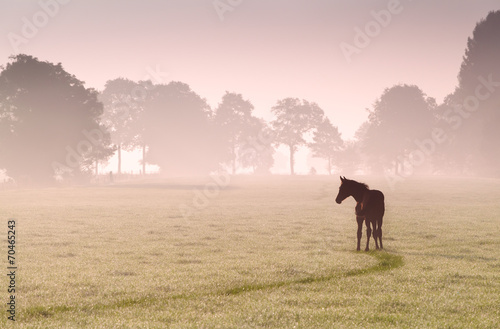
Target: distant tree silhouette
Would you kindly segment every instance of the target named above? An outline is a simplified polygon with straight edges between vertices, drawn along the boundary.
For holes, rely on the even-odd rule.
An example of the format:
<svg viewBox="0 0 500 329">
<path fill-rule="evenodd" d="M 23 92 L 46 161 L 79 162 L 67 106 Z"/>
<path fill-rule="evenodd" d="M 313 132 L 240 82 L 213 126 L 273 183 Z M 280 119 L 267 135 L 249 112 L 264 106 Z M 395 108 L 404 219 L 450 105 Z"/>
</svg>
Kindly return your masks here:
<svg viewBox="0 0 500 329">
<path fill-rule="evenodd" d="M 383 163 L 380 161 L 373 161 L 373 158 L 376 158 L 370 151 L 365 148 L 369 146 L 368 138 L 368 134 L 371 125 L 370 121 L 364 121 L 358 128 L 355 133 L 353 140 L 347 141 L 341 151 L 341 161 L 345 155 L 347 157 L 346 161 L 342 161 L 344 168 L 353 168 L 350 174 L 354 174 L 356 170 L 360 169 L 366 172 L 379 173 L 383 172 Z M 371 110 L 365 109 L 369 112 Z"/>
<path fill-rule="evenodd" d="M 254 174 L 269 174 L 274 162 L 273 156 L 275 151 L 273 145 L 274 139 L 274 135 L 272 130 L 264 120 L 252 117 L 249 122 L 249 126 L 247 127 L 248 133 L 248 138 L 243 141 L 239 150 L 239 157 L 241 165 L 245 168 L 252 167 Z"/>
<path fill-rule="evenodd" d="M 362 158 L 360 152 L 359 143 L 352 141 L 344 141 L 340 150 L 336 152 L 336 156 L 337 160 L 335 164 L 339 171 L 346 174 L 350 175 L 355 174 L 357 170 L 361 167 L 362 162 Z"/>
<path fill-rule="evenodd" d="M 179 82 L 171 82 L 167 84 L 155 85 L 150 94 L 144 108 L 144 121 L 145 125 L 144 140 L 148 147 L 147 155 L 148 163 L 157 164 L 163 173 L 169 175 L 204 175 L 218 168 L 222 153 L 216 129 L 212 119 L 212 113 L 206 101 L 190 89 L 187 84 Z"/>
<path fill-rule="evenodd" d="M 454 94 L 450 94 L 444 98 L 443 102 L 436 108 L 437 122 L 435 126 L 445 132 L 447 140 L 439 146 L 436 150 L 432 160 L 433 168 L 436 172 L 441 172 L 449 174 L 463 174 L 471 170 L 471 163 L 470 158 L 471 150 L 474 149 L 473 145 L 477 145 L 481 135 L 477 131 L 473 134 L 474 129 L 468 129 L 464 128 L 463 119 L 456 115 L 456 98 Z"/>
<path fill-rule="evenodd" d="M 217 108 L 215 112 L 214 121 L 217 126 L 219 133 L 227 143 L 227 153 L 226 157 L 231 166 L 233 175 L 235 174 L 238 166 L 238 154 L 241 150 L 242 146 L 248 139 L 252 138 L 252 129 L 251 122 L 253 118 L 252 113 L 254 107 L 248 100 L 244 100 L 241 94 L 231 93 L 226 91 L 226 92 Z"/>
<path fill-rule="evenodd" d="M 362 134 L 361 147 L 363 153 L 367 155 L 370 165 L 373 169 L 391 166 L 396 173 L 404 169 L 402 158 L 408 155 L 410 151 L 416 148 L 416 140 L 420 138 L 428 138 L 431 134 L 431 130 L 435 120 L 435 100 L 426 96 L 417 86 L 403 84 L 387 88 L 375 103 L 373 108 L 370 112 L 367 126 Z"/>
<path fill-rule="evenodd" d="M 112 145 L 111 139 L 109 133 L 107 133 L 106 137 L 106 142 L 93 145 L 91 150 L 89 151 L 88 156 L 83 159 L 82 167 L 85 169 L 85 172 L 90 173 L 93 167 L 95 177 L 99 174 L 99 164 L 107 164 L 110 157 L 112 157 L 116 150 Z M 101 125 L 100 131 L 105 131 L 108 127 Z"/>
<path fill-rule="evenodd" d="M 276 105 L 271 109 L 276 118 L 271 123 L 275 136 L 276 143 L 285 145 L 289 148 L 290 154 L 290 166 L 291 174 L 294 175 L 294 156 L 299 146 L 306 145 L 305 134 L 315 128 L 321 123 L 324 113 L 322 109 L 315 103 L 311 103 L 305 100 L 300 101 L 298 98 L 288 98 L 278 101 Z"/>
<path fill-rule="evenodd" d="M 500 131 L 498 127 L 500 123 L 500 11 L 491 11 L 486 18 L 478 22 L 472 33 L 472 37 L 468 38 L 467 45 L 458 77 L 458 87 L 448 98 L 446 104 L 448 110 L 445 118 L 454 129 L 453 149 L 457 151 L 456 155 L 458 160 L 466 167 L 472 167 L 476 170 L 485 173 L 494 173 L 499 175 L 498 164 L 500 160 L 500 146 L 498 142 L 500 138 Z"/>
<path fill-rule="evenodd" d="M 131 151 L 136 148 L 141 147 L 143 150 L 143 158 L 142 160 L 143 168 L 142 172 L 145 173 L 145 164 L 146 166 L 145 152 L 146 146 L 144 142 L 144 126 L 143 113 L 146 100 L 153 86 L 150 81 L 136 82 L 122 78 L 106 81 L 105 89 L 100 93 L 100 99 L 104 105 L 103 122 L 108 126 L 111 133 L 111 137 L 117 148 L 118 162 L 117 174 L 121 174 L 121 150 Z"/>
<path fill-rule="evenodd" d="M 337 127 L 333 126 L 328 118 L 324 117 L 322 122 L 318 126 L 314 133 L 313 138 L 313 142 L 308 144 L 313 153 L 313 156 L 320 158 L 326 159 L 328 163 L 328 171 L 331 176 L 332 172 L 333 159 L 337 156 L 340 149 L 343 143 L 342 139 Z"/>
<path fill-rule="evenodd" d="M 472 38 L 468 37 L 467 46 L 458 77 L 459 82 L 458 91 L 459 94 L 465 92 L 472 91 L 474 96 L 475 90 L 480 83 L 477 78 L 481 76 L 486 78 L 491 74 L 495 81 L 499 81 L 500 72 L 500 68 L 498 64 L 500 60 L 498 56 L 500 53 L 500 11 L 493 11 L 488 14 L 486 18 L 478 22 L 472 34 Z M 495 95 L 499 99 L 500 95 Z"/>
<path fill-rule="evenodd" d="M 32 182 L 40 184 L 48 184 L 53 183 L 56 175 L 79 177 L 89 174 L 91 164 L 108 158 L 113 154 L 109 134 L 100 122 L 103 108 L 97 97 L 98 93 L 92 89 L 85 88 L 84 83 L 65 71 L 60 63 L 56 64 L 40 61 L 36 58 L 28 55 L 21 54 L 10 58 L 12 62 L 8 63 L 0 75 L 0 166 L 6 169 L 8 175 L 16 179 L 20 177 L 29 177 Z"/>
</svg>

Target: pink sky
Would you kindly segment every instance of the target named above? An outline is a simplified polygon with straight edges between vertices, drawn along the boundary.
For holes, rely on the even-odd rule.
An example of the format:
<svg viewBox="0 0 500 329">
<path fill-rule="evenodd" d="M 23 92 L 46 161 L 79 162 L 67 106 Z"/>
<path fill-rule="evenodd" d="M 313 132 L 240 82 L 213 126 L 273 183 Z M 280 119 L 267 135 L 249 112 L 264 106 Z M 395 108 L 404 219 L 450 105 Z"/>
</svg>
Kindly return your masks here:
<svg viewBox="0 0 500 329">
<path fill-rule="evenodd" d="M 240 93 L 254 104 L 256 116 L 271 119 L 269 111 L 279 98 L 298 97 L 317 102 L 346 138 L 351 138 L 356 130 L 367 117 L 366 111 L 385 88 L 401 83 L 416 84 L 428 95 L 440 101 L 454 89 L 467 40 L 477 22 L 490 11 L 500 9 L 500 4 L 497 0 L 394 1 L 310 0 L 306 1 L 282 0 L 197 0 L 187 1 L 153 0 L 148 1 L 128 0 L 42 0 L 38 1 L 0 1 L 0 64 L 6 63 L 9 56 L 17 52 L 30 54 L 44 60 L 63 63 L 64 68 L 91 87 L 102 89 L 107 80 L 124 77 L 134 80 L 152 78 L 151 72 L 162 71 L 158 82 L 183 81 L 215 108 L 226 90 Z M 369 39 L 369 44 L 347 60 L 340 47 L 341 43 L 354 45 L 357 29 L 374 28 L 379 27 Z M 375 20 L 373 13 L 389 12 L 393 12 L 383 25 Z M 215 8 L 214 3 L 225 3 L 229 10 L 221 14 Z M 301 160 L 303 171 L 308 167 L 304 155 Z M 26 24 L 34 24 L 37 31 L 27 28 Z M 24 39 L 16 44 L 11 41 L 18 37 Z"/>
</svg>

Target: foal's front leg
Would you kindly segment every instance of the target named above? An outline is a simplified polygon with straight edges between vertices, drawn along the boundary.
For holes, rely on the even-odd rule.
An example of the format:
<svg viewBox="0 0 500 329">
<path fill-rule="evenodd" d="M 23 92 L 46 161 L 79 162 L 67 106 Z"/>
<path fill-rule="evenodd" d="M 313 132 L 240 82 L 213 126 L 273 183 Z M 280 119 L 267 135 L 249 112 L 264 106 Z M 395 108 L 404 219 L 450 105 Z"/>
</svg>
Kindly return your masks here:
<svg viewBox="0 0 500 329">
<path fill-rule="evenodd" d="M 360 216 L 356 216 L 357 224 L 358 224 L 357 237 L 357 251 L 360 251 L 360 242 L 362 235 L 362 229 L 364 218 L 365 217 Z"/>
</svg>

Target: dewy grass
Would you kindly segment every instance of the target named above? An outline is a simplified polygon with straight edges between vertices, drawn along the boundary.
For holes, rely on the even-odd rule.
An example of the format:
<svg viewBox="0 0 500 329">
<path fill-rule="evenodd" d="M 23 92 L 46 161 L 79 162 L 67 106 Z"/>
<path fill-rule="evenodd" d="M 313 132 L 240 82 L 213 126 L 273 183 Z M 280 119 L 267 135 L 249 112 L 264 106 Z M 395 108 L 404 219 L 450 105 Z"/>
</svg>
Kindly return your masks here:
<svg viewBox="0 0 500 329">
<path fill-rule="evenodd" d="M 256 328 L 260 327 L 333 328 L 495 328 L 500 317 L 500 243 L 498 239 L 500 184 L 497 180 L 408 180 L 396 191 L 384 190 L 384 180 L 357 178 L 386 193 L 387 209 L 383 227 L 385 251 L 356 252 L 356 227 L 353 202 L 340 207 L 333 202 L 339 185 L 336 178 L 317 177 L 274 177 L 258 180 L 252 177 L 232 177 L 230 186 L 191 217 L 183 218 L 178 205 L 191 202 L 195 191 L 191 188 L 168 188 L 172 186 L 205 186 L 203 181 L 173 181 L 163 184 L 36 190 L 0 191 L 0 210 L 6 218 L 16 218 L 16 243 L 19 270 L 16 285 L 17 317 L 16 328 L 87 328 L 105 327 L 124 328 L 137 327 L 160 328 Z M 0 287 L 8 287 L 7 276 L 0 276 Z M 10 324 L 5 316 L 0 318 L 0 328 Z"/>
<path fill-rule="evenodd" d="M 204 294 L 182 294 L 165 298 L 170 300 L 185 299 L 194 299 L 198 298 L 240 294 L 260 290 L 272 289 L 295 284 L 309 284 L 347 277 L 362 275 L 394 269 L 404 265 L 402 257 L 381 251 L 373 251 L 368 253 L 377 259 L 379 263 L 367 268 L 347 271 L 346 273 L 336 272 L 322 276 L 311 276 L 295 280 L 281 281 L 266 283 L 247 284 L 231 288 L 217 292 L 211 292 Z M 110 304 L 103 304 L 101 303 L 90 306 L 71 307 L 65 306 L 51 306 L 46 308 L 39 306 L 33 307 L 26 310 L 26 317 L 49 317 L 57 313 L 83 311 L 89 313 L 97 311 L 110 310 L 117 308 L 140 306 L 149 305 L 160 302 L 160 298 L 150 297 L 142 297 L 135 299 L 131 298 L 120 300 Z"/>
</svg>

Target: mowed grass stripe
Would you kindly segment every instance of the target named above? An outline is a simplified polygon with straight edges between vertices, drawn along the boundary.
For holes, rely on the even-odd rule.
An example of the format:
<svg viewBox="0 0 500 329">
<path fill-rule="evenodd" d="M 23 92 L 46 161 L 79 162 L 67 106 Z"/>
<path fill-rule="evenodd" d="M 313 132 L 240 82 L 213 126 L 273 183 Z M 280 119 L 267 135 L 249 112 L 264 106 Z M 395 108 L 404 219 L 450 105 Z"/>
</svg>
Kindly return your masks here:
<svg viewBox="0 0 500 329">
<path fill-rule="evenodd" d="M 378 263 L 367 268 L 352 270 L 342 273 L 332 273 L 328 275 L 318 276 L 311 276 L 304 278 L 293 280 L 287 280 L 265 283 L 247 284 L 221 291 L 201 294 L 179 294 L 168 297 L 168 300 L 172 300 L 183 299 L 187 300 L 205 297 L 237 295 L 254 291 L 273 289 L 296 284 L 310 284 L 332 280 L 356 276 L 365 275 L 386 271 L 398 268 L 404 265 L 403 257 L 383 251 L 372 251 L 367 254 L 377 259 Z M 115 302 L 107 304 L 102 303 L 79 307 L 73 306 L 48 306 L 50 307 L 37 306 L 28 308 L 22 311 L 20 317 L 22 319 L 47 318 L 59 313 L 72 312 L 84 312 L 89 313 L 97 311 L 102 311 L 135 306 L 149 306 L 165 300 L 165 298 L 151 297 L 142 297 L 140 298 L 130 298 L 119 300 Z"/>
<path fill-rule="evenodd" d="M 236 295 L 242 293 L 253 291 L 271 289 L 296 284 L 307 284 L 328 281 L 334 279 L 339 279 L 345 277 L 349 277 L 385 271 L 401 267 L 404 263 L 402 256 L 392 254 L 385 252 L 372 251 L 367 254 L 375 257 L 380 262 L 370 267 L 362 269 L 351 270 L 344 273 L 334 273 L 322 276 L 311 276 L 295 280 L 281 281 L 265 284 L 253 284 L 245 285 L 229 289 L 222 292 L 223 295 Z"/>
</svg>

